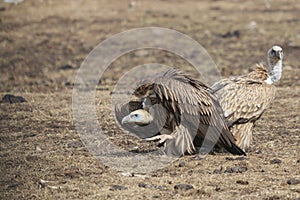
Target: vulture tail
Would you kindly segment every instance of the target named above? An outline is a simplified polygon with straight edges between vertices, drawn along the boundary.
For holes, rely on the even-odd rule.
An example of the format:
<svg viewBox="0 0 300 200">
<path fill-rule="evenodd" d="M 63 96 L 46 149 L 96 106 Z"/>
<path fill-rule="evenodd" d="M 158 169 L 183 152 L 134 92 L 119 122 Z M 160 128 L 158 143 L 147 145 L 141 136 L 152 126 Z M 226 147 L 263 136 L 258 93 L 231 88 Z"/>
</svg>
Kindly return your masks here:
<svg viewBox="0 0 300 200">
<path fill-rule="evenodd" d="M 226 145 L 225 149 L 232 154 L 237 155 L 242 155 L 246 156 L 246 153 L 238 146 L 234 143 L 232 143 L 231 147 L 227 146 Z"/>
</svg>

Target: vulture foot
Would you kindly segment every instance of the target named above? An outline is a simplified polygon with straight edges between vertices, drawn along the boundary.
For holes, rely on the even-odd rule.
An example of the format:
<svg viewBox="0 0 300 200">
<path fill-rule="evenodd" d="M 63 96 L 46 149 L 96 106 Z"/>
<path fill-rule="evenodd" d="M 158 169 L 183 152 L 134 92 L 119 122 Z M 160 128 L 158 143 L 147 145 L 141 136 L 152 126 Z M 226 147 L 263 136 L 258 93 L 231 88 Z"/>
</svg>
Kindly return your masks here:
<svg viewBox="0 0 300 200">
<path fill-rule="evenodd" d="M 146 141 L 158 141 L 158 146 L 160 146 L 168 140 L 176 139 L 173 137 L 173 136 L 165 134 L 161 135 L 160 135 L 148 138 L 145 138 Z"/>
</svg>

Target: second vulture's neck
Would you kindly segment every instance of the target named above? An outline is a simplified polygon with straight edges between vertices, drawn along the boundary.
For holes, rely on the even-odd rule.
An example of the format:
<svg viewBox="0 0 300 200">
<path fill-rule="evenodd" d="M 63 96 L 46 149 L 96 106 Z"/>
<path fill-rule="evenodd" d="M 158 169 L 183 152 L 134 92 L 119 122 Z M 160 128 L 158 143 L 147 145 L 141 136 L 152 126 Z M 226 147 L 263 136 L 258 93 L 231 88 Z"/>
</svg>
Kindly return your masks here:
<svg viewBox="0 0 300 200">
<path fill-rule="evenodd" d="M 278 60 L 277 62 L 273 61 L 270 58 L 268 61 L 269 69 L 268 73 L 269 77 L 268 78 L 265 82 L 269 84 L 273 84 L 275 82 L 279 81 L 281 77 L 282 71 L 282 60 Z"/>
</svg>

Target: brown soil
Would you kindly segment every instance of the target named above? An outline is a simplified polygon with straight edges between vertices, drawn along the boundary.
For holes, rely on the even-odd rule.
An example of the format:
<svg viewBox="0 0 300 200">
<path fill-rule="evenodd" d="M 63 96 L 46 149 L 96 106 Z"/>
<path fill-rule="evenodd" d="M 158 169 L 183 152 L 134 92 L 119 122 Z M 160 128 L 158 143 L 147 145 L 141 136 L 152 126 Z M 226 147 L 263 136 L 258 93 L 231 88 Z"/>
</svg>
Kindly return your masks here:
<svg viewBox="0 0 300 200">
<path fill-rule="evenodd" d="M 300 76 L 300 4 L 298 0 L 245 1 L 200 1 L 164 0 L 146 1 L 142 0 L 130 1 L 92 1 L 26 0 L 18 5 L 0 2 L 0 85 L 1 99 L 6 93 L 24 97 L 28 101 L 21 103 L 0 103 L 0 161 L 0 199 L 9 199 L 157 199 L 300 199 L 300 124 L 299 120 Z M 170 165 L 162 169 L 148 174 L 125 176 L 96 159 L 81 143 L 75 128 L 72 116 L 72 88 L 77 70 L 84 59 L 97 44 L 115 34 L 130 28 L 156 26 L 175 29 L 193 38 L 205 47 L 225 77 L 246 73 L 256 63 L 265 60 L 267 49 L 276 43 L 283 47 L 285 56 L 283 77 L 277 85 L 277 96 L 272 106 L 258 122 L 255 128 L 253 146 L 246 159 L 239 159 L 229 154 L 209 155 L 200 161 L 192 155 L 182 157 Z M 125 137 L 111 115 L 110 92 L 119 77 L 126 71 L 127 67 L 155 61 L 162 64 L 181 66 L 186 69 L 185 62 L 166 53 L 151 51 L 145 56 L 138 56 L 131 54 L 126 55 L 114 62 L 111 69 L 106 72 L 97 91 L 97 102 L 98 114 L 101 124 L 116 144 L 130 149 L 136 146 L 147 149 L 152 146 L 147 143 L 141 143 L 131 136 Z M 68 65 L 72 67 L 62 67 Z"/>
</svg>

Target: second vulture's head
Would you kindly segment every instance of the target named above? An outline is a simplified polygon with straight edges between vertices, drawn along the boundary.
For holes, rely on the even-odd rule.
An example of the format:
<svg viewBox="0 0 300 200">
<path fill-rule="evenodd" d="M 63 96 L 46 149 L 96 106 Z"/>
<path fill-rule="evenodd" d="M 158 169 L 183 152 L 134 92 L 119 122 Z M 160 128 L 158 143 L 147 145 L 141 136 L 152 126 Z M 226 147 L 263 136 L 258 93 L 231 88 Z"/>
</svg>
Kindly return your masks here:
<svg viewBox="0 0 300 200">
<path fill-rule="evenodd" d="M 271 61 L 276 62 L 279 60 L 282 60 L 283 58 L 283 51 L 281 47 L 276 45 L 274 46 L 273 47 L 269 49 L 268 54 L 269 59 L 271 59 Z"/>
<path fill-rule="evenodd" d="M 139 109 L 132 112 L 128 115 L 123 118 L 122 120 L 122 124 L 131 123 L 141 126 L 145 126 L 150 124 L 153 120 L 153 118 L 149 112 L 145 110 L 141 109 Z"/>
</svg>

